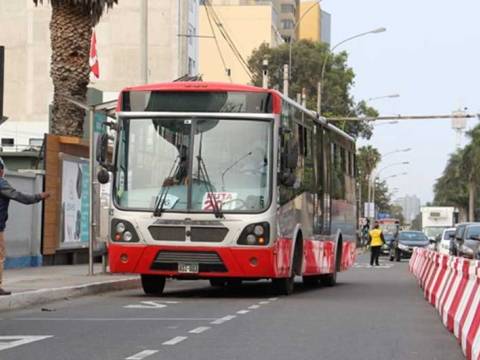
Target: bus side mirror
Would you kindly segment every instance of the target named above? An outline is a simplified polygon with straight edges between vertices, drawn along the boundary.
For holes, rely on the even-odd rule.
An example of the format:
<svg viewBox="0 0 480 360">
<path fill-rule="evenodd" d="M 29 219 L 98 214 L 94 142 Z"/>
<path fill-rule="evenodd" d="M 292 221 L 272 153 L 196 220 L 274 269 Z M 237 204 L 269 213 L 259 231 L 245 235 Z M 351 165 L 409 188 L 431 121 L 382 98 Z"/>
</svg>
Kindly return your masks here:
<svg viewBox="0 0 480 360">
<path fill-rule="evenodd" d="M 110 175 L 108 171 L 104 168 L 103 167 L 98 171 L 97 176 L 97 180 L 98 180 L 100 184 L 107 184 L 110 180 Z"/>
<path fill-rule="evenodd" d="M 102 134 L 97 138 L 96 155 L 96 160 L 100 163 L 103 167 L 106 163 L 108 155 L 108 135 L 106 134 Z"/>
</svg>

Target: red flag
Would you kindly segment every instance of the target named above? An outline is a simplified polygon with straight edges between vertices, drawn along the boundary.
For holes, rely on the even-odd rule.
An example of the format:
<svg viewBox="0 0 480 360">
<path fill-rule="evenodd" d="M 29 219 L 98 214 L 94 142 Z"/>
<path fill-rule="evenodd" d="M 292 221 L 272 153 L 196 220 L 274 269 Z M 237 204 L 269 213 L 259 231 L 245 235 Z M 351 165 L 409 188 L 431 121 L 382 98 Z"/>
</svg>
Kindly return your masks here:
<svg viewBox="0 0 480 360">
<path fill-rule="evenodd" d="M 96 41 L 96 37 L 95 32 L 93 29 L 92 31 L 91 43 L 90 48 L 90 54 L 89 63 L 91 72 L 98 80 L 99 76 L 99 64 L 97 56 Z"/>
</svg>

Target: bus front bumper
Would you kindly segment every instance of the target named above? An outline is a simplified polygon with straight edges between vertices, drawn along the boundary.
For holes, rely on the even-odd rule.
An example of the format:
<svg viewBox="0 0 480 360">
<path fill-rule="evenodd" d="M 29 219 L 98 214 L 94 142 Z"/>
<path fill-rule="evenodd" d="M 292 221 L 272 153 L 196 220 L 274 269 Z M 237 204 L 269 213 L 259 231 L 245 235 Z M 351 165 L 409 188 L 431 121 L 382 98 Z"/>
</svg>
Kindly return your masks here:
<svg viewBox="0 0 480 360">
<path fill-rule="evenodd" d="M 138 245 L 130 244 L 116 244 L 110 243 L 108 251 L 110 271 L 114 273 L 154 274 L 178 278 L 210 278 L 217 277 L 258 278 L 270 278 L 282 276 L 276 269 L 276 258 L 274 249 L 270 247 L 266 248 L 250 247 L 246 248 L 234 247 L 226 247 L 216 248 L 196 246 L 195 247 Z"/>
</svg>

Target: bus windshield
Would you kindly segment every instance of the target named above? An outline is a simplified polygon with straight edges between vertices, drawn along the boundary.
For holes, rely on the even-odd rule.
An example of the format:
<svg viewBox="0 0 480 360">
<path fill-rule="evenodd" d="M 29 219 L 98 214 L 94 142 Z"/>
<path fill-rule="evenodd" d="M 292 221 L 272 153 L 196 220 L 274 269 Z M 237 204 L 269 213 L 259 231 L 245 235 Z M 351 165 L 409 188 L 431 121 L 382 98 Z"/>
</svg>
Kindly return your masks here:
<svg viewBox="0 0 480 360">
<path fill-rule="evenodd" d="M 119 208 L 150 211 L 160 207 L 162 212 L 214 212 L 217 205 L 223 212 L 261 212 L 270 204 L 272 158 L 272 143 L 273 121 L 267 120 L 204 118 L 163 118 L 122 119 L 120 123 L 118 153 L 116 158 L 115 201 Z"/>
</svg>

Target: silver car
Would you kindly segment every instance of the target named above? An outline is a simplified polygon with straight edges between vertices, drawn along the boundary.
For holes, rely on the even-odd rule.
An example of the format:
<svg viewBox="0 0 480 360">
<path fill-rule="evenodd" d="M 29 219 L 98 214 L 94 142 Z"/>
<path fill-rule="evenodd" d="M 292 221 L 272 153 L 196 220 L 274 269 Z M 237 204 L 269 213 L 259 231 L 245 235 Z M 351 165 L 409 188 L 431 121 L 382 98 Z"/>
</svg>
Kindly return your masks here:
<svg viewBox="0 0 480 360">
<path fill-rule="evenodd" d="M 480 259 L 480 223 L 476 222 L 477 223 L 466 223 L 458 224 L 456 230 L 452 248 L 451 255 L 459 256 L 471 259 Z"/>
</svg>

